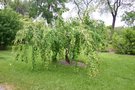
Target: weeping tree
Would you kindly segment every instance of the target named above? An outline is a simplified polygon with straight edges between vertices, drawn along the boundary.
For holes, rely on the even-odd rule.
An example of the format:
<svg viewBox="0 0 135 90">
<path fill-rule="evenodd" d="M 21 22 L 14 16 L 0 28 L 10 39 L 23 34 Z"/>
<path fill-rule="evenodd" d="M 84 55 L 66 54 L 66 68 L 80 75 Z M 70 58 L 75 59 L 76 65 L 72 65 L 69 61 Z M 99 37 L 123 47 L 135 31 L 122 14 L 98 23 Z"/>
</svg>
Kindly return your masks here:
<svg viewBox="0 0 135 90">
<path fill-rule="evenodd" d="M 92 21 L 91 21 L 86 18 L 85 21 L 87 23 L 82 23 L 75 20 L 70 22 L 65 22 L 61 19 L 57 20 L 56 25 L 55 23 L 55 28 L 51 28 L 46 26 L 41 23 L 30 23 L 23 27 L 25 28 L 21 30 L 17 33 L 15 41 L 15 46 L 14 50 L 16 51 L 16 59 L 28 62 L 32 62 L 33 69 L 34 69 L 36 65 L 36 61 L 39 62 L 36 60 L 41 60 L 43 64 L 43 65 L 47 67 L 49 63 L 60 61 L 58 60 L 64 59 L 69 65 L 72 61 L 76 61 L 77 63 L 78 57 L 78 56 L 83 54 L 84 55 L 89 59 L 85 60 L 85 64 L 87 65 L 87 69 L 94 75 L 96 75 L 97 71 L 98 62 L 97 53 L 98 48 L 99 48 L 103 38 L 103 36 L 101 35 L 104 31 L 104 24 L 103 26 L 101 25 L 103 24 L 94 22 L 93 25 L 92 24 Z M 99 24 L 100 26 L 102 30 L 101 30 L 98 28 Z M 40 59 L 36 59 L 39 57 L 40 57 Z M 30 58 L 31 55 L 31 59 L 27 59 Z M 92 25 L 92 26 L 88 26 L 91 25 Z"/>
</svg>

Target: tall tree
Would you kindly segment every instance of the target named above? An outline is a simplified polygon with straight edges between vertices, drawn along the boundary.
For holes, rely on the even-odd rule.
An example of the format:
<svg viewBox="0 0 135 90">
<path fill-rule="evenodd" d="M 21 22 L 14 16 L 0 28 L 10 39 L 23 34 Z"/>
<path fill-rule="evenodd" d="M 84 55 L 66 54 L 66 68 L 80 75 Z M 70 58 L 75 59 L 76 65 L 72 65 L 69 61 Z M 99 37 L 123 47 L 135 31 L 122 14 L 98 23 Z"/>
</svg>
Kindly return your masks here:
<svg viewBox="0 0 135 90">
<path fill-rule="evenodd" d="M 111 39 L 112 37 L 114 32 L 115 24 L 117 18 L 118 12 L 121 8 L 122 9 L 132 6 L 132 3 L 130 3 L 135 1 L 133 0 L 101 0 L 101 6 L 103 6 L 103 9 L 106 11 L 111 13 L 112 17 L 112 22 L 111 35 Z"/>
<path fill-rule="evenodd" d="M 51 23 L 52 20 L 56 18 L 57 18 L 57 16 L 62 14 L 62 13 L 65 9 L 65 2 L 68 0 L 30 0 L 31 5 L 30 6 L 29 13 L 31 17 L 33 17 L 37 16 L 42 13 L 42 16 L 47 19 L 47 22 L 50 23 Z"/>
<path fill-rule="evenodd" d="M 42 17 L 45 18 L 46 18 L 47 22 L 50 23 L 60 15 L 66 10 L 65 6 L 65 2 L 69 0 L 2 0 L 0 1 L 6 5 L 4 6 L 8 5 L 16 11 L 23 15 L 26 14 L 27 14 L 31 17 L 35 18 L 36 17 L 42 13 Z"/>
</svg>

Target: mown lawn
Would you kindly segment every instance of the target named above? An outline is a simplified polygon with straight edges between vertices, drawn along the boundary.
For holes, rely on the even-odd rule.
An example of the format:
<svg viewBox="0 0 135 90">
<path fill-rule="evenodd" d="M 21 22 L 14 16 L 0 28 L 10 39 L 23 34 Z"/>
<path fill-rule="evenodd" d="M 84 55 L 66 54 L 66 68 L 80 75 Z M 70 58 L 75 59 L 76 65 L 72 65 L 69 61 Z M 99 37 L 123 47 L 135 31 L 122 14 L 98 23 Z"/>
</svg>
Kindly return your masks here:
<svg viewBox="0 0 135 90">
<path fill-rule="evenodd" d="M 73 70 L 74 69 L 73 67 L 61 66 L 56 65 L 52 66 L 49 70 L 38 70 L 32 71 L 31 68 L 30 64 L 27 64 L 16 61 L 13 61 L 13 56 L 11 52 L 12 51 L 0 51 L 0 85 L 5 84 L 6 82 L 6 84 L 14 86 L 16 89 L 17 90 L 135 90 L 135 56 L 124 55 L 120 55 L 108 53 L 101 53 L 100 56 L 100 70 L 99 68 L 100 73 L 95 77 L 89 77 L 85 74 L 83 70 L 79 70 L 79 72 L 78 73 Z"/>
</svg>

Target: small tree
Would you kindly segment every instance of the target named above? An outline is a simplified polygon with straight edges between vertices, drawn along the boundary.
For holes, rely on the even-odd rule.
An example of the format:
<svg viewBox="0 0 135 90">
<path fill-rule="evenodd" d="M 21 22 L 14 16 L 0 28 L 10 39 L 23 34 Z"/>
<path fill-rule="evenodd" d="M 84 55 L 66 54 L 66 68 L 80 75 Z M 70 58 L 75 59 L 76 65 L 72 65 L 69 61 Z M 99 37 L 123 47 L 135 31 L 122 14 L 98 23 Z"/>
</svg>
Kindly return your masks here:
<svg viewBox="0 0 135 90">
<path fill-rule="evenodd" d="M 33 69 L 35 68 L 36 60 L 41 60 L 39 59 L 36 58 L 40 57 L 41 59 L 42 62 L 43 60 L 43 63 L 46 67 L 49 63 L 53 62 L 57 62 L 58 60 L 65 59 L 67 63 L 69 63 L 70 64 L 73 60 L 76 61 L 78 60 L 78 56 L 81 54 L 85 55 L 88 59 L 84 61 L 87 66 L 87 69 L 93 74 L 95 75 L 97 72 L 97 59 L 98 61 L 97 53 L 96 53 L 102 42 L 103 38 L 102 34 L 104 31 L 104 24 L 88 20 L 88 18 L 87 17 L 84 21 L 87 23 L 76 22 L 78 21 L 71 21 L 70 23 L 62 21 L 61 19 L 57 21 L 55 25 L 56 25 L 55 28 L 52 28 L 44 26 L 42 23 L 35 23 L 27 24 L 23 29 L 18 32 L 15 40 L 15 44 L 17 47 L 16 55 L 16 59 L 20 59 L 23 61 L 27 61 L 29 56 L 33 56 L 31 58 Z"/>
<path fill-rule="evenodd" d="M 12 43 L 13 39 L 14 40 L 16 33 L 21 27 L 22 25 L 19 19 L 19 15 L 15 12 L 10 9 L 6 8 L 8 9 L 1 10 L 0 13 L 0 49 L 5 49 L 7 45 L 13 44 Z"/>
</svg>

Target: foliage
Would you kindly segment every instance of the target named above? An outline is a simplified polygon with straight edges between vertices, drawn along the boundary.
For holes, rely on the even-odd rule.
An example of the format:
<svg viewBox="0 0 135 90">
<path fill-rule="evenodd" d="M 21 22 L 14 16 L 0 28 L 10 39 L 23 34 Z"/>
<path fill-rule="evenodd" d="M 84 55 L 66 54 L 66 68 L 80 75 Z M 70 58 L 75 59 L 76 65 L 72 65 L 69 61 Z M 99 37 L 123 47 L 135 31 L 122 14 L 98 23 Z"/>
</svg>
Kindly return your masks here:
<svg viewBox="0 0 135 90">
<path fill-rule="evenodd" d="M 124 22 L 129 26 L 134 26 L 135 24 L 135 11 L 131 11 L 129 12 L 125 12 L 122 17 L 122 21 L 126 21 Z"/>
<path fill-rule="evenodd" d="M 29 11 L 29 13 L 30 17 L 34 17 L 42 13 L 44 14 L 42 16 L 47 19 L 47 23 L 49 23 L 50 24 L 53 20 L 57 18 L 57 16 L 62 14 L 65 9 L 65 4 L 64 3 L 68 0 L 31 0 L 30 3 L 31 3 L 30 6 L 31 4 Z"/>
<path fill-rule="evenodd" d="M 9 6 L 14 10 L 19 13 L 23 15 L 28 15 L 30 17 L 35 18 L 41 14 L 42 14 L 42 17 L 46 19 L 48 24 L 51 24 L 53 20 L 55 20 L 60 14 L 61 16 L 63 12 L 66 11 L 65 2 L 67 2 L 67 0 L 3 0 L 3 1 L 5 5 L 5 6 Z"/>
<path fill-rule="evenodd" d="M 0 46 L 4 48 L 5 47 L 10 44 L 11 44 L 15 37 L 17 31 L 21 28 L 22 24 L 19 17 L 20 17 L 18 14 L 10 9 L 6 8 L 8 9 L 1 10 L 0 13 Z"/>
<path fill-rule="evenodd" d="M 116 33 L 115 34 L 113 38 L 113 45 L 115 49 L 116 49 L 118 53 L 127 54 L 135 54 L 135 31 L 129 28 L 125 30 L 120 34 L 120 35 Z"/>
<path fill-rule="evenodd" d="M 65 58 L 66 62 L 70 64 L 70 62 L 74 60 L 77 61 L 77 57 L 81 54 L 82 54 L 88 57 L 88 59 L 84 61 L 87 66 L 88 71 L 91 72 L 92 75 L 96 75 L 97 71 L 98 61 L 97 53 L 96 52 L 100 46 L 100 45 L 102 41 L 103 37 L 102 38 L 104 27 L 101 25 L 105 25 L 101 23 L 92 22 L 94 23 L 88 21 L 85 23 L 80 23 L 75 21 L 71 21 L 70 23 L 65 22 L 61 19 L 58 19 L 56 23 L 54 28 L 48 27 L 41 23 L 27 23 L 24 29 L 20 30 L 17 34 L 15 41 L 15 46 L 16 44 L 15 50 L 17 49 L 16 55 L 16 59 L 20 59 L 23 61 L 29 62 L 27 61 L 30 60 L 32 61 L 33 70 L 35 67 L 35 66 L 37 58 L 41 58 L 39 59 L 44 62 L 41 63 L 47 67 L 45 68 L 48 68 L 48 64 L 52 62 L 57 62 L 57 61 Z M 28 59 L 29 58 L 28 55 L 31 54 L 31 59 Z M 91 24 L 93 26 L 88 26 Z"/>
<path fill-rule="evenodd" d="M 84 24 L 82 25 L 84 25 L 86 29 L 90 30 L 95 33 L 91 34 L 93 35 L 94 43 L 95 43 L 94 46 L 99 47 L 98 50 L 101 50 L 106 47 L 106 46 L 108 42 L 108 32 L 106 27 L 105 26 L 104 22 L 100 20 L 93 20 L 88 17 L 84 17 Z"/>
</svg>

